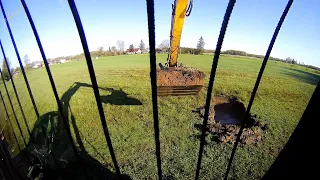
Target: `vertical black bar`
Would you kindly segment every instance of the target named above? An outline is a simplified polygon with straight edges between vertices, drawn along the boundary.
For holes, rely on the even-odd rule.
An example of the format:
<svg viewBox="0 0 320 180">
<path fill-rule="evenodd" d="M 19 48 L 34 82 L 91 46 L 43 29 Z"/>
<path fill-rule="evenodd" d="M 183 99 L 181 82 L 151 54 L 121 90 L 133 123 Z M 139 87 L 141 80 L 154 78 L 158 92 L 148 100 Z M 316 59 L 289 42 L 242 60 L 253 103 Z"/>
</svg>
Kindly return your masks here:
<svg viewBox="0 0 320 180">
<path fill-rule="evenodd" d="M 0 133 L 1 135 L 4 130 L 7 124 L 7 120 L 6 120 L 4 125 L 1 129 Z"/>
<path fill-rule="evenodd" d="M 157 165 L 158 171 L 158 176 L 159 180 L 163 179 L 162 178 L 161 160 L 160 151 L 160 144 L 159 125 L 158 112 L 157 91 L 157 84 L 156 61 L 155 40 L 155 26 L 154 5 L 154 0 L 146 0 L 147 9 L 148 21 L 149 44 L 150 52 L 150 76 L 151 80 L 152 96 L 153 111 L 154 127 L 154 131 L 156 150 Z"/>
<path fill-rule="evenodd" d="M 3 174 L 5 180 L 6 179 L 13 179 L 12 174 L 10 172 L 9 167 L 6 162 L 1 161 L 0 164 L 0 171 L 1 169 L 0 174 Z"/>
<path fill-rule="evenodd" d="M 83 160 L 80 158 L 75 145 L 73 141 L 69 125 L 68 124 L 68 117 L 65 117 L 62 106 L 61 102 L 60 102 L 56 87 L 55 83 L 53 79 L 51 71 L 43 48 L 37 31 L 30 13 L 26 4 L 24 0 L 21 0 L 21 2 L 23 6 L 31 26 L 38 45 L 41 55 L 42 56 L 50 83 L 58 106 L 58 110 L 62 119 L 64 125 L 66 129 L 67 133 L 69 139 L 76 157 L 79 159 L 81 164 L 82 168 L 84 168 Z M 84 174 L 87 178 L 87 175 L 85 169 L 84 170 Z M 56 162 L 56 157 L 52 154 L 53 157 Z"/>
<path fill-rule="evenodd" d="M 14 131 L 13 126 L 10 119 L 7 107 L 6 106 L 5 102 L 2 95 L 1 90 L 0 92 L 0 96 L 5 110 L 6 114 L 8 120 L 6 121 L 8 121 L 10 126 L 12 130 L 13 135 L 17 144 L 19 150 L 21 153 L 21 147 L 20 147 L 18 139 Z"/>
<path fill-rule="evenodd" d="M 14 180 L 15 180 L 14 174 L 15 175 L 16 173 L 12 170 L 15 169 L 10 158 L 11 157 L 6 156 L 8 155 L 6 148 L 5 150 L 3 144 L 4 144 L 2 139 L 0 139 L 0 148 L 2 152 L 1 154 L 2 154 L 3 159 L 1 159 L 1 161 L 5 161 L 6 166 L 5 167 L 7 172 L 6 173 L 10 174 L 11 178 Z"/>
<path fill-rule="evenodd" d="M 12 111 L 13 113 L 18 127 L 22 138 L 25 145 L 26 147 L 27 145 L 27 144 L 23 135 L 23 133 L 20 125 L 15 111 L 11 100 L 10 95 L 7 88 L 4 78 L 1 68 L 0 70 L 1 78 L 3 82 L 5 88 L 9 101 L 10 105 L 12 109 Z"/>
<path fill-rule="evenodd" d="M 199 153 L 195 179 L 198 180 L 199 178 L 200 173 L 203 150 L 205 142 L 205 136 L 208 119 L 209 110 L 211 101 L 213 86 L 216 73 L 216 69 L 218 64 L 220 54 L 222 45 L 227 28 L 228 23 L 234 6 L 236 1 L 237 0 L 230 0 L 227 7 L 222 24 L 215 51 L 212 66 L 209 82 L 207 93 L 206 103 L 205 110 L 204 118 L 202 126 L 202 131 L 201 135 Z"/>
<path fill-rule="evenodd" d="M 0 96 L 3 103 L 8 121 L 12 131 L 13 135 L 18 147 L 19 151 L 25 159 L 27 162 L 32 163 L 25 155 L 22 150 L 22 149 L 19 144 L 19 141 L 16 134 L 15 133 L 13 125 L 10 119 L 10 118 L 7 107 L 3 98 L 1 91 L 0 92 Z M 5 84 L 4 84 L 5 86 L 6 91 L 8 96 L 9 102 L 13 111 L 13 113 L 15 117 L 16 121 L 17 120 L 15 112 L 12 105 L 11 99 L 9 95 Z M 0 68 L 0 70 L 1 77 L 3 80 L 3 76 L 1 70 Z M 20 127 L 19 123 L 17 121 L 18 127 Z M 24 140 L 25 145 L 27 146 L 25 142 Z M 4 83 L 4 81 L 2 82 Z M 20 132 L 21 134 L 21 131 Z M 23 139 L 23 136 L 22 137 Z"/>
<path fill-rule="evenodd" d="M 22 178 L 21 174 L 16 170 L 19 169 L 15 167 L 12 161 L 11 155 L 10 154 L 8 150 L 8 148 L 4 142 L 5 140 L 6 142 L 5 136 L 3 136 L 2 138 L 1 136 L 0 142 L 1 140 L 0 147 L 3 152 L 4 159 L 6 159 L 9 168 L 10 173 L 12 173 L 13 179 L 21 179 L 21 180 L 25 178 Z"/>
<path fill-rule="evenodd" d="M 34 108 L 34 110 L 36 114 L 37 118 L 39 118 L 39 114 L 34 98 L 29 84 L 28 79 L 27 77 L 22 63 L 21 60 L 16 44 L 10 27 L 8 20 L 6 16 L 2 2 L 2 0 L 0 0 L 0 4 L 1 8 L 8 31 L 9 31 L 10 37 L 12 41 L 15 51 L 17 58 L 19 62 L 20 67 L 25 81 L 30 98 Z M 28 129 L 29 131 L 29 126 Z M 8 66 L 8 63 L 7 64 Z"/>
<path fill-rule="evenodd" d="M 246 112 L 244 117 L 244 121 L 242 122 L 241 127 L 237 136 L 237 138 L 234 146 L 232 150 L 231 156 L 229 161 L 225 176 L 225 180 L 229 177 L 228 176 L 231 166 L 237 147 L 246 122 L 249 116 L 250 111 L 256 94 L 258 88 L 264 71 L 266 65 L 268 60 L 274 44 L 281 27 L 290 8 L 293 2 L 293 0 L 289 0 L 281 17 L 275 30 L 268 48 L 262 64 L 253 89 Z"/>
<path fill-rule="evenodd" d="M 0 41 L 0 45 L 4 59 L 6 63 L 6 66 L 9 72 L 9 75 L 12 85 L 17 101 L 23 117 L 24 122 L 27 128 L 28 133 L 30 137 L 30 140 L 33 141 L 33 138 L 32 138 L 30 129 L 25 116 L 20 100 L 19 96 L 17 92 L 15 84 L 13 78 L 11 74 L 10 69 L 5 53 L 2 45 L 1 40 Z M 0 4 L 1 6 L 1 2 L 0 0 Z"/>
<path fill-rule="evenodd" d="M 58 110 L 63 121 L 65 127 L 67 131 L 68 137 L 72 146 L 74 152 L 76 157 L 82 162 L 81 158 L 80 158 L 75 145 L 73 141 L 72 135 L 69 126 L 67 117 L 64 116 L 62 105 L 59 98 L 55 83 L 54 82 L 50 68 L 48 64 L 47 59 L 42 46 L 38 33 L 36 29 L 33 21 L 29 11 L 26 4 L 24 0 L 21 0 L 21 2 L 23 6 L 33 31 L 35 37 L 44 62 L 49 79 L 58 107 Z"/>
<path fill-rule="evenodd" d="M 73 15 L 78 31 L 81 41 L 86 59 L 87 64 L 93 88 L 96 101 L 98 108 L 99 113 L 101 122 L 102 124 L 103 130 L 112 159 L 116 172 L 119 178 L 120 176 L 120 171 L 116 158 L 112 145 L 112 142 L 109 134 L 105 116 L 104 113 L 101 100 L 97 82 L 92 61 L 85 34 L 81 21 L 79 14 L 74 1 L 72 0 L 68 0 L 69 5 Z"/>
</svg>

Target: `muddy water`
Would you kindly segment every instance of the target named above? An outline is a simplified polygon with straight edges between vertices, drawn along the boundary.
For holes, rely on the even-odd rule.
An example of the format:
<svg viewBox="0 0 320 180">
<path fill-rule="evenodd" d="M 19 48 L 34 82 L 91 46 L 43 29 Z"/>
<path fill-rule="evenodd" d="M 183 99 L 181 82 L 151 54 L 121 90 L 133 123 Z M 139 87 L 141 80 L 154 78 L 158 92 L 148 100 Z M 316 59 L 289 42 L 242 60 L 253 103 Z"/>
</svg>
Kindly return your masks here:
<svg viewBox="0 0 320 180">
<path fill-rule="evenodd" d="M 215 111 L 215 118 L 214 116 L 215 121 L 219 122 L 222 124 L 232 124 L 239 125 L 241 124 L 241 120 L 240 119 L 244 117 L 240 115 L 244 113 L 241 113 L 238 111 L 235 106 L 230 103 L 223 103 L 225 104 L 221 104 L 215 105 L 214 109 Z"/>
<path fill-rule="evenodd" d="M 215 97 L 215 102 L 216 102 L 214 107 L 215 115 L 214 117 L 215 121 L 219 122 L 222 124 L 231 124 L 240 125 L 243 118 L 244 118 L 245 110 L 244 105 L 237 101 L 230 101 L 224 98 L 219 97 Z"/>
</svg>

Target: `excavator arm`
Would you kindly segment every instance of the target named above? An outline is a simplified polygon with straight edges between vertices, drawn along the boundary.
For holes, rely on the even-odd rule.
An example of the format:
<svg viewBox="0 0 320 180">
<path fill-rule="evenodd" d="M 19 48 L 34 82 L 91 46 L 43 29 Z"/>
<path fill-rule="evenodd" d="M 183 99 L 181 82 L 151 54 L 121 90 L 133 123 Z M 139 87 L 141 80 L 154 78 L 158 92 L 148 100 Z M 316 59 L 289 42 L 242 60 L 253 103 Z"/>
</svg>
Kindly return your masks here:
<svg viewBox="0 0 320 180">
<path fill-rule="evenodd" d="M 191 0 L 189 5 L 189 0 L 175 0 L 173 5 L 172 6 L 172 18 L 171 22 L 170 43 L 170 49 L 168 57 L 168 61 L 169 67 L 175 67 L 177 66 L 178 52 L 179 54 L 181 36 L 185 17 L 190 15 L 193 3 L 193 0 Z"/>
</svg>

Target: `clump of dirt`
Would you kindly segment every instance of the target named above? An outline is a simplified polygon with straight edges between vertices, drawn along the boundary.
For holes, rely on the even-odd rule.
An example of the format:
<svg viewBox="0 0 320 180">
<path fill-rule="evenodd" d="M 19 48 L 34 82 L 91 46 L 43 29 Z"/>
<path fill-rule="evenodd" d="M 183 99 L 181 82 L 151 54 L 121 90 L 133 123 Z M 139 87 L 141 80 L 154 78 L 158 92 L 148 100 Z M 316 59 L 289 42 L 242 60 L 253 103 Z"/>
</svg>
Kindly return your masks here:
<svg viewBox="0 0 320 180">
<path fill-rule="evenodd" d="M 201 85 L 201 87 L 204 83 L 204 80 L 205 74 L 202 72 L 194 68 L 178 67 L 173 68 L 157 69 L 157 85 L 160 86 L 186 86 Z"/>
<path fill-rule="evenodd" d="M 245 114 L 246 109 L 244 105 L 235 98 L 228 98 L 221 96 L 215 96 L 213 99 L 211 108 L 209 110 L 209 117 L 207 127 L 207 132 L 211 133 L 213 138 L 212 139 L 213 141 L 225 143 L 235 143 L 238 134 Z M 245 144 L 255 144 L 263 140 L 264 131 L 266 130 L 266 124 L 257 120 L 257 116 L 252 116 L 250 113 L 249 117 L 245 123 L 245 127 L 240 138 L 240 143 Z M 201 107 L 196 110 L 202 118 L 204 117 L 205 107 Z"/>
</svg>

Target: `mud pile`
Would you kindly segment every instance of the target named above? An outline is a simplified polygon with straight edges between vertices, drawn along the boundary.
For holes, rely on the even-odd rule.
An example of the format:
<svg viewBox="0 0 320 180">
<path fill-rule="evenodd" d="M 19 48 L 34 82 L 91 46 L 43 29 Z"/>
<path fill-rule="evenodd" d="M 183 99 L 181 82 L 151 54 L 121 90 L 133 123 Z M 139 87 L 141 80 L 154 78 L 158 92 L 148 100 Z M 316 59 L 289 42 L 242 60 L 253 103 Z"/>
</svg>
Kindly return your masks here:
<svg viewBox="0 0 320 180">
<path fill-rule="evenodd" d="M 212 104 L 209 110 L 209 117 L 207 127 L 207 132 L 212 133 L 212 140 L 217 142 L 228 143 L 234 144 L 238 135 L 245 113 L 245 106 L 235 98 L 228 99 L 228 98 L 221 96 L 214 96 Z M 253 116 L 250 114 L 245 124 L 245 127 L 240 138 L 240 143 L 245 144 L 255 144 L 263 140 L 264 132 L 266 130 L 266 126 L 263 122 L 259 122 L 256 116 Z M 205 111 L 204 106 L 196 110 L 203 119 Z"/>
<path fill-rule="evenodd" d="M 179 67 L 175 67 L 177 68 L 173 68 L 159 69 L 157 71 L 157 85 L 160 86 L 188 86 L 203 85 L 204 81 L 205 74 L 197 69 L 191 68 Z"/>
</svg>

